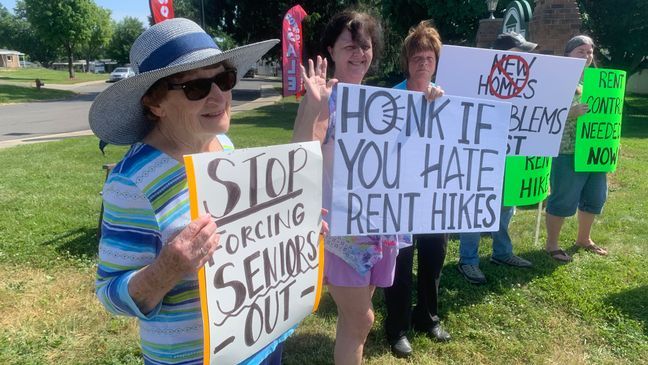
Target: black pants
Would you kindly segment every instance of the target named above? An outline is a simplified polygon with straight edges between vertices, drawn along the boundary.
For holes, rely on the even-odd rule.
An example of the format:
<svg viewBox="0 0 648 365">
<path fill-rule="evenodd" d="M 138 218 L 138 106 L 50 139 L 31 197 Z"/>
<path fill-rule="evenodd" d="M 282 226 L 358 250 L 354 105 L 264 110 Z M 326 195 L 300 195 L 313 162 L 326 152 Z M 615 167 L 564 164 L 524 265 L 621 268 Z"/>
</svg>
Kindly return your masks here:
<svg viewBox="0 0 648 365">
<path fill-rule="evenodd" d="M 411 299 L 413 277 L 412 273 L 414 250 L 414 245 L 400 250 L 397 259 L 394 282 L 392 286 L 384 289 L 385 300 L 387 311 L 385 326 L 388 343 L 393 344 L 410 329 L 410 323 L 418 330 L 429 330 L 438 320 L 438 289 L 440 277 L 446 254 L 447 246 L 447 234 L 423 234 L 414 236 L 415 245 L 418 250 L 417 293 L 417 304 L 412 312 Z"/>
</svg>

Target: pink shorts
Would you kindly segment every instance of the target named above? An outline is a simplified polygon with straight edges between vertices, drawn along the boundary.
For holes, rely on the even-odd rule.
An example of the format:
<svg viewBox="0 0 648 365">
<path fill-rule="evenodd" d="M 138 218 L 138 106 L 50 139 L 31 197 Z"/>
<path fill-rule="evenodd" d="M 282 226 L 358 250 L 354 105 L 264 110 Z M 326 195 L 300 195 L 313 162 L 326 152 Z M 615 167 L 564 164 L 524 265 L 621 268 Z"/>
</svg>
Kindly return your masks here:
<svg viewBox="0 0 648 365">
<path fill-rule="evenodd" d="M 361 274 L 353 268 L 342 259 L 325 249 L 324 274 L 324 284 L 345 287 L 363 287 L 371 285 L 378 287 L 390 287 L 393 283 L 395 272 L 396 259 L 398 255 L 398 246 L 383 246 L 383 257 L 366 274 Z"/>
</svg>

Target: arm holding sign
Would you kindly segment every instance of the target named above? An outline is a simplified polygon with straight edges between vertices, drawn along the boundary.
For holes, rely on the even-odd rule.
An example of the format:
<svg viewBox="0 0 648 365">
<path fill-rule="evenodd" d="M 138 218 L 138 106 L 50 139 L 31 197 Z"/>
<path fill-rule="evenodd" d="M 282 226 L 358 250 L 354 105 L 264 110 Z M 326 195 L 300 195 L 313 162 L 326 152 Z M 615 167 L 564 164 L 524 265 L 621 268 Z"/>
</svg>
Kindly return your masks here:
<svg viewBox="0 0 648 365">
<path fill-rule="evenodd" d="M 142 313 L 147 313 L 157 307 L 164 297 L 185 277 L 196 273 L 198 269 L 204 265 L 214 253 L 218 245 L 220 236 L 216 232 L 216 225 L 207 213 L 191 223 L 184 229 L 169 243 L 163 247 L 157 259 L 150 265 L 143 268 L 131 277 L 128 287 L 128 292 Z"/>
<path fill-rule="evenodd" d="M 329 123 L 329 112 L 328 103 L 333 87 L 337 82 L 336 78 L 326 81 L 327 63 L 326 57 L 323 60 L 321 56 L 317 56 L 317 63 L 315 66 L 312 59 L 309 59 L 309 68 L 307 72 L 303 65 L 300 65 L 302 72 L 302 77 L 306 91 L 305 97 L 299 106 L 298 113 L 295 121 L 292 142 L 300 142 L 318 140 L 323 143 Z"/>
<path fill-rule="evenodd" d="M 579 102 L 572 104 L 572 105 L 568 114 L 568 119 L 572 119 L 573 120 L 587 113 L 589 109 L 589 108 L 588 104 Z"/>
<path fill-rule="evenodd" d="M 444 95 L 444 91 L 440 86 L 434 85 L 429 85 L 427 89 L 424 92 L 427 101 L 432 101 L 443 96 Z"/>
<path fill-rule="evenodd" d="M 107 184 L 105 190 L 105 221 L 103 225 L 99 254 L 100 259 L 96 289 L 98 297 L 107 309 L 116 314 L 127 315 L 143 318 L 150 318 L 156 315 L 161 307 L 162 299 L 185 278 L 195 274 L 205 263 L 218 246 L 219 235 L 215 233 L 216 226 L 207 215 L 191 223 L 167 244 L 160 243 L 158 228 L 160 224 L 153 209 L 146 209 L 150 204 L 147 199 L 128 200 L 120 199 L 121 196 L 144 196 L 134 184 L 122 184 L 128 180 L 121 176 L 115 176 Z M 159 246 L 163 246 L 156 258 L 153 254 Z M 137 204 L 143 208 L 133 210 L 132 204 Z M 142 224 L 148 228 L 142 230 Z"/>
</svg>

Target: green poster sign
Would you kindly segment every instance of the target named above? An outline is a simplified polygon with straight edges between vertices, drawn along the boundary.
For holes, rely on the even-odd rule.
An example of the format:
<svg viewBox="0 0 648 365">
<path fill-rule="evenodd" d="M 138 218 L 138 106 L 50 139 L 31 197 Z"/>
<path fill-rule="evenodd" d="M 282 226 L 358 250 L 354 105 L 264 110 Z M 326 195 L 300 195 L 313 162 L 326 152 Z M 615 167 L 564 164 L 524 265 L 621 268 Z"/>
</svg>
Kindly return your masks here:
<svg viewBox="0 0 648 365">
<path fill-rule="evenodd" d="M 581 100 L 589 105 L 589 112 L 578 118 L 576 126 L 575 157 L 575 171 L 584 172 L 612 172 L 616 169 L 619 157 L 619 153 L 622 113 L 626 81 L 626 75 L 625 71 L 591 68 L 587 68 L 584 73 L 583 93 Z"/>
<path fill-rule="evenodd" d="M 549 180 L 551 168 L 551 157 L 517 156 L 508 156 L 506 159 L 504 185 L 504 206 L 518 206 L 535 204 L 544 200 L 548 194 Z"/>
</svg>

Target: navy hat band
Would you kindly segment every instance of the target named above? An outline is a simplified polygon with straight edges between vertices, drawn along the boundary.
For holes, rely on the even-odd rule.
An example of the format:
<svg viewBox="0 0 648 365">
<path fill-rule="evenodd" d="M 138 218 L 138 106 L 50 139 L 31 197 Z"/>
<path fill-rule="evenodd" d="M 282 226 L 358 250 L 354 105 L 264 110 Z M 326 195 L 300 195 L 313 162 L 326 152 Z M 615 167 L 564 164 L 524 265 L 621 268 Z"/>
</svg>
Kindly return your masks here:
<svg viewBox="0 0 648 365">
<path fill-rule="evenodd" d="M 140 73 L 162 68 L 167 66 L 180 57 L 195 51 L 206 49 L 219 49 L 211 37 L 205 33 L 190 33 L 173 39 L 159 47 L 146 58 L 138 67 Z"/>
</svg>

